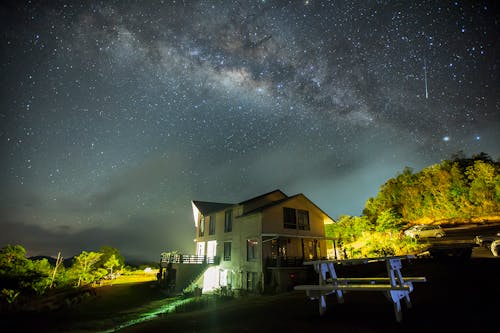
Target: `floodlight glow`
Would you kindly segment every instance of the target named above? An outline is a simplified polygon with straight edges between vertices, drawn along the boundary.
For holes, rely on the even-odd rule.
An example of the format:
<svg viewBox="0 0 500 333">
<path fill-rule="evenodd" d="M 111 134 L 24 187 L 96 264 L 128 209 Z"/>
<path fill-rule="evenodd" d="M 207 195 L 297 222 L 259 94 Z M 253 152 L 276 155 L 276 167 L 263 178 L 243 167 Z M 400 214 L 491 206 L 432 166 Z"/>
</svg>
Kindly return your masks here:
<svg viewBox="0 0 500 333">
<path fill-rule="evenodd" d="M 211 292 L 220 287 L 219 282 L 219 266 L 211 266 L 205 271 L 203 281 L 203 285 L 202 292 L 204 293 Z"/>
<path fill-rule="evenodd" d="M 197 207 L 196 206 L 192 200 L 192 206 L 193 214 L 195 225 L 195 227 L 198 227 L 198 221 L 199 211 Z"/>
</svg>

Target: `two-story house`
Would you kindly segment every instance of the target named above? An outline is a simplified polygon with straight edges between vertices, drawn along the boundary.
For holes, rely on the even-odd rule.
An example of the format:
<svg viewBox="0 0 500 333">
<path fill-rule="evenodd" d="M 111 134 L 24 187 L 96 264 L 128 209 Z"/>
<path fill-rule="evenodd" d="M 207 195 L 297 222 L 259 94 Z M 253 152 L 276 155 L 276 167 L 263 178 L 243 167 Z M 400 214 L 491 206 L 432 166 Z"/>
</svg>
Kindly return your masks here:
<svg viewBox="0 0 500 333">
<path fill-rule="evenodd" d="M 279 190 L 270 192 L 236 204 L 192 201 L 196 234 L 196 256 L 217 257 L 219 265 L 210 267 L 204 273 L 203 290 L 208 291 L 222 287 L 228 287 L 234 290 L 246 290 L 260 292 L 265 290 L 280 291 L 290 289 L 293 284 L 305 280 L 309 270 L 302 264 L 304 260 L 312 260 L 327 257 L 327 245 L 332 244 L 325 239 L 325 224 L 335 222 L 330 217 L 303 194 L 288 196 Z"/>
</svg>

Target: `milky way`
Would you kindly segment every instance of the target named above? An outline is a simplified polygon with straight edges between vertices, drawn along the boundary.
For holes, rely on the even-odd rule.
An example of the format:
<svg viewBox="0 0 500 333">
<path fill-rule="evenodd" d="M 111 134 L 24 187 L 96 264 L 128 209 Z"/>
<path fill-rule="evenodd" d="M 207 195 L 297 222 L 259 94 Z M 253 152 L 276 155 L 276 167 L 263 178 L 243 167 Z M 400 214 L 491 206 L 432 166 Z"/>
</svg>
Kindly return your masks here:
<svg viewBox="0 0 500 333">
<path fill-rule="evenodd" d="M 500 156 L 499 6 L 495 2 L 387 1 L 229 1 L 225 2 L 165 1 L 40 2 L 3 1 L 0 19 L 2 29 L 0 136 L 1 162 L 0 244 L 23 244 L 31 254 L 65 252 L 67 256 L 104 245 L 115 246 L 131 257 L 156 259 L 162 250 L 193 251 L 190 200 L 238 202 L 280 187 L 286 194 L 304 193 L 334 218 L 344 214 L 359 215 L 367 198 L 374 195 L 381 184 L 407 166 L 418 169 L 445 159 L 460 150 L 469 155 L 486 152 L 496 159 Z"/>
</svg>

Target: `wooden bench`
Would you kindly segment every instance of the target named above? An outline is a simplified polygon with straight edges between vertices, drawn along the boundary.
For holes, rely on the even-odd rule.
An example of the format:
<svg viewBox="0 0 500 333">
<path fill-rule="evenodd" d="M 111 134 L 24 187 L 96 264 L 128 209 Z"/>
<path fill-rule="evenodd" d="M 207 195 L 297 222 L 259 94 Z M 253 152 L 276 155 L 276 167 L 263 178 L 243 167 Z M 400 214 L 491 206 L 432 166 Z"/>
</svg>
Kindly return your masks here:
<svg viewBox="0 0 500 333">
<path fill-rule="evenodd" d="M 294 290 L 305 291 L 308 297 L 319 300 L 319 312 L 322 316 L 326 310 L 326 300 L 325 296 L 334 293 L 336 294 L 338 302 L 343 303 L 343 292 L 348 291 L 379 291 L 384 292 L 389 300 L 393 302 L 396 320 L 401 323 L 402 317 L 400 300 L 404 298 L 408 309 L 411 305 L 409 294 L 413 291 L 413 282 L 426 282 L 426 277 L 403 277 L 400 270 L 402 266 L 401 259 L 406 257 L 387 257 L 385 258 L 377 258 L 348 260 L 316 261 L 303 263 L 313 265 L 319 276 L 319 283 L 316 285 L 303 285 L 295 286 Z M 337 277 L 334 264 L 362 264 L 377 261 L 385 261 L 387 270 L 388 277 L 364 277 L 342 278 Z"/>
</svg>

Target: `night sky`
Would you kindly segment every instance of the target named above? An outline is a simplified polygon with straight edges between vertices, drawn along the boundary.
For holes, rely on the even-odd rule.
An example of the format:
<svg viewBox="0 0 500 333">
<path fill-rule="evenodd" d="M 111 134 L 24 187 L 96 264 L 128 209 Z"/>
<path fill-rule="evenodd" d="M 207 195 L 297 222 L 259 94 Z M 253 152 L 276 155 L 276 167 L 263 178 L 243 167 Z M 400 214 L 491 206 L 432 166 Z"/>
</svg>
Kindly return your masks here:
<svg viewBox="0 0 500 333">
<path fill-rule="evenodd" d="M 407 166 L 417 171 L 462 150 L 468 156 L 484 151 L 496 159 L 500 156 L 500 5 L 496 2 L 467 1 L 271 1 L 12 1 L 0 3 L 1 48 L 0 87 L 0 244 L 22 244 L 30 254 L 56 255 L 60 249 L 65 257 L 106 245 L 117 247 L 127 257 L 157 260 L 161 251 L 172 250 L 194 253 L 194 228 L 190 200 L 198 200 L 235 203 L 278 188 L 290 195 L 302 192 L 335 219 L 344 214 L 360 215 L 368 197 L 376 195 L 380 185 Z"/>
</svg>

